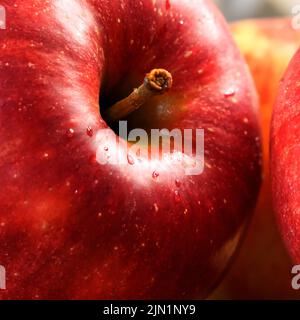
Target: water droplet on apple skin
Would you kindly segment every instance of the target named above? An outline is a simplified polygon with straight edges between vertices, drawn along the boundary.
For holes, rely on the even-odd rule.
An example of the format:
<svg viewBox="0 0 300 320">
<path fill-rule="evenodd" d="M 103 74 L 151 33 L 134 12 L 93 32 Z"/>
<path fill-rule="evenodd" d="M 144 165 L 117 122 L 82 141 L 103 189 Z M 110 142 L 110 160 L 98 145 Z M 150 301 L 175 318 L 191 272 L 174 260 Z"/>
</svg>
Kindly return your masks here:
<svg viewBox="0 0 300 320">
<path fill-rule="evenodd" d="M 152 178 L 155 180 L 157 180 L 159 176 L 159 173 L 156 171 L 155 170 L 152 174 Z"/>
<path fill-rule="evenodd" d="M 134 165 L 135 162 L 133 157 L 129 154 L 127 156 L 127 161 L 129 165 Z"/>
<path fill-rule="evenodd" d="M 178 179 L 175 180 L 175 184 L 179 189 L 181 186 L 181 181 Z"/>
<path fill-rule="evenodd" d="M 94 133 L 92 128 L 90 127 L 88 127 L 86 131 L 86 134 L 90 137 L 92 137 Z"/>
<path fill-rule="evenodd" d="M 110 149 L 108 147 L 104 147 L 104 151 L 106 152 Z"/>
<path fill-rule="evenodd" d="M 229 98 L 235 96 L 236 92 L 235 89 L 231 88 L 228 89 L 224 91 L 224 96 L 225 98 Z"/>
<path fill-rule="evenodd" d="M 69 128 L 66 133 L 67 135 L 67 137 L 72 138 L 74 136 L 75 130 L 73 128 Z"/>
</svg>

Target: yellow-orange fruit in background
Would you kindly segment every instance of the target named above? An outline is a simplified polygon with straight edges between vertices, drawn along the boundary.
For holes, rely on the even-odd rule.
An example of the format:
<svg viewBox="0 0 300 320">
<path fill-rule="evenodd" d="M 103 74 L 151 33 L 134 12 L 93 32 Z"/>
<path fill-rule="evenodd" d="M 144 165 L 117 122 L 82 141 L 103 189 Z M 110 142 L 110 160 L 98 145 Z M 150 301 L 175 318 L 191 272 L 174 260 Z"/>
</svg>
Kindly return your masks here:
<svg viewBox="0 0 300 320">
<path fill-rule="evenodd" d="M 270 181 L 269 174 L 269 135 L 272 110 L 278 90 L 278 86 L 291 58 L 300 46 L 300 30 L 293 29 L 291 19 L 263 19 L 236 22 L 231 27 L 235 39 L 249 66 L 255 81 L 260 98 L 260 107 L 262 122 L 263 154 L 264 179 L 258 204 L 244 241 L 236 258 L 223 282 L 211 297 L 213 299 L 277 299 L 300 298 L 300 291 L 293 290 L 291 286 L 291 275 L 292 264 L 285 249 L 277 228 L 275 217 L 272 210 Z"/>
</svg>

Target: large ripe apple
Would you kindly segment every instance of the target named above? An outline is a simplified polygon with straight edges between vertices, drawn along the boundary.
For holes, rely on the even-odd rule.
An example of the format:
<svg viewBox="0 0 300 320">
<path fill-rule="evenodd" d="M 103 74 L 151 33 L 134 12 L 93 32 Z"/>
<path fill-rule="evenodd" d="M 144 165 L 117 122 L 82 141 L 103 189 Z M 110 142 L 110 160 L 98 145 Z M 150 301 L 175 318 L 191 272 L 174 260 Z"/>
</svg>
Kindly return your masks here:
<svg viewBox="0 0 300 320">
<path fill-rule="evenodd" d="M 244 242 L 238 256 L 222 284 L 214 294 L 212 298 L 243 299 L 283 299 L 299 297 L 299 293 L 293 290 L 291 286 L 291 272 L 292 266 L 279 233 L 272 208 L 269 166 L 269 135 L 272 111 L 278 90 L 279 83 L 290 61 L 300 44 L 300 34 L 298 30 L 293 29 L 291 19 L 258 19 L 237 22 L 231 25 L 231 29 L 240 49 L 245 57 L 255 81 L 260 98 L 260 111 L 262 119 L 263 135 L 263 173 L 264 177 L 258 204 Z"/>
<path fill-rule="evenodd" d="M 204 0 L 134 0 L 122 1 L 88 0 L 17 1 L 3 0 L 2 5 L 7 9 L 7 29 L 1 31 L 0 47 L 0 141 L 1 145 L 0 160 L 0 262 L 7 270 L 7 290 L 0 292 L 1 299 L 81 298 L 93 299 L 108 298 L 186 298 L 206 296 L 223 272 L 236 248 L 255 203 L 260 183 L 260 138 L 255 90 L 248 72 L 223 19 L 211 2 Z M 146 73 L 155 68 L 165 68 L 173 75 L 173 87 L 165 94 L 155 97 L 138 110 L 127 117 L 129 128 L 205 129 L 205 169 L 201 175 L 186 176 L 181 163 L 171 164 L 168 159 L 135 161 L 132 154 L 127 165 L 102 165 L 95 161 L 96 153 L 115 154 L 115 133 L 107 139 L 102 129 L 108 128 L 109 119 L 103 120 L 99 111 L 103 114 L 114 104 L 140 85 Z"/>
<path fill-rule="evenodd" d="M 300 132 L 299 112 L 300 96 L 300 87 L 299 83 L 300 71 L 300 51 L 298 51 L 291 62 L 281 84 L 277 100 L 274 109 L 271 130 L 271 173 L 274 208 L 276 212 L 280 227 L 281 233 L 291 256 L 295 263 L 300 264 L 300 222 L 299 218 L 300 206 L 299 152 L 300 148 L 299 142 Z"/>
</svg>

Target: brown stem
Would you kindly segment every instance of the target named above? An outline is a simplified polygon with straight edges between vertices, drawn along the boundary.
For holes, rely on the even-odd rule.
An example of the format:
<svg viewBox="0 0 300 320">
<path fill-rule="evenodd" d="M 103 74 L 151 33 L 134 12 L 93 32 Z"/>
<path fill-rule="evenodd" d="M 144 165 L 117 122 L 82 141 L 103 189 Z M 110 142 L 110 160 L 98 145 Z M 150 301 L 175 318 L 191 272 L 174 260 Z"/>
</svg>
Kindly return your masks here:
<svg viewBox="0 0 300 320">
<path fill-rule="evenodd" d="M 154 96 L 163 94 L 167 91 L 172 87 L 172 75 L 167 71 L 163 69 L 154 69 L 146 75 L 144 82 L 140 87 L 136 89 L 126 98 L 118 102 L 111 107 L 105 111 L 104 118 L 111 123 L 125 118 L 131 113 L 143 106 L 150 98 Z"/>
</svg>

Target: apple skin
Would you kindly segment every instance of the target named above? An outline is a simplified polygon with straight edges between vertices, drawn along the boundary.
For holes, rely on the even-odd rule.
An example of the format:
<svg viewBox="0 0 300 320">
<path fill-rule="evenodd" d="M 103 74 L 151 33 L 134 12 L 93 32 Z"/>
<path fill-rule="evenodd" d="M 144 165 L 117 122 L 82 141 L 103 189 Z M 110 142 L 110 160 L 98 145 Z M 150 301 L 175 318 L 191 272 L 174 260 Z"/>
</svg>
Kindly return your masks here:
<svg viewBox="0 0 300 320">
<path fill-rule="evenodd" d="M 263 182 L 257 207 L 254 214 L 241 249 L 228 274 L 218 289 L 214 293 L 211 298 L 216 299 L 279 299 L 300 298 L 299 293 L 291 288 L 291 273 L 292 265 L 280 236 L 274 213 L 272 209 L 271 188 L 269 168 L 269 160 L 270 128 L 272 111 L 278 91 L 279 83 L 291 59 L 300 45 L 300 32 L 292 28 L 292 23 L 289 18 L 283 19 L 259 19 L 240 21 L 230 25 L 235 39 L 249 66 L 255 82 L 260 99 L 260 111 L 262 120 L 263 146 Z"/>
<path fill-rule="evenodd" d="M 0 292 L 1 299 L 149 299 L 205 297 L 219 279 L 236 249 L 256 201 L 261 179 L 260 157 L 261 153 L 257 98 L 255 89 L 245 63 L 235 45 L 223 18 L 211 2 L 202 0 L 138 1 L 73 0 L 37 1 L 3 0 L 2 4 L 7 10 L 7 30 L 2 31 L 0 58 L 1 97 L 0 102 L 0 173 L 1 181 L 0 204 L 0 261 L 7 271 L 7 290 Z M 97 150 L 113 152 L 115 135 L 107 139 L 101 130 L 108 127 L 99 114 L 99 89 L 102 106 L 120 94 L 128 93 L 141 82 L 145 73 L 156 67 L 165 68 L 173 74 L 174 85 L 171 91 L 128 117 L 129 125 L 141 128 L 203 128 L 205 132 L 205 171 L 199 176 L 186 176 L 181 164 L 171 164 L 165 159 L 157 162 L 155 169 L 159 174 L 159 179 L 153 179 L 153 161 L 147 159 L 127 166 L 101 165 L 95 160 Z"/>
<path fill-rule="evenodd" d="M 300 68 L 300 52 L 298 51 L 293 58 L 286 72 L 282 81 L 274 109 L 273 113 L 271 129 L 271 172 L 273 199 L 273 203 L 279 223 L 281 234 L 294 263 L 300 265 L 300 227 L 299 212 L 300 204 L 299 189 L 300 185 L 299 176 L 299 131 L 300 127 L 299 122 L 299 112 L 300 90 L 299 84 Z"/>
</svg>

